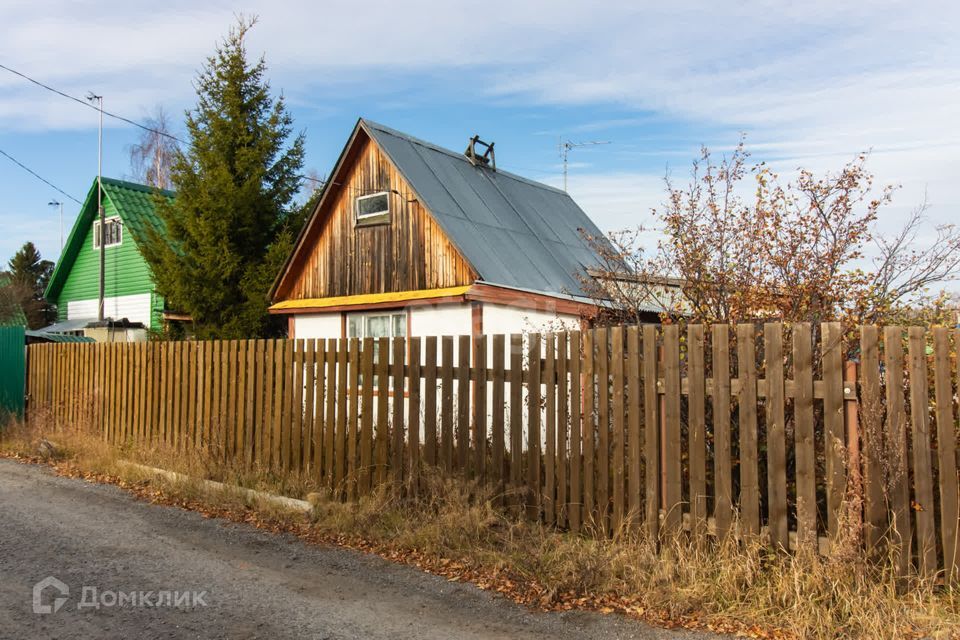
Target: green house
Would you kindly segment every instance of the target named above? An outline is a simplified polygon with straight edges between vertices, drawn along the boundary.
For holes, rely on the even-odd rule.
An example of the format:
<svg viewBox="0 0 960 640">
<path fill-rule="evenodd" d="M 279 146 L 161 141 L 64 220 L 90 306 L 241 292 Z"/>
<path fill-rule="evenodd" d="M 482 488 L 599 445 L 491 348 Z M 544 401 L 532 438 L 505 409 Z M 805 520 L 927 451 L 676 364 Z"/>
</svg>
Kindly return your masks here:
<svg viewBox="0 0 960 640">
<path fill-rule="evenodd" d="M 162 231 L 165 227 L 155 211 L 156 188 L 111 178 L 102 178 L 102 200 L 105 216 L 105 286 L 104 317 L 115 320 L 127 319 L 131 322 L 141 322 L 149 329 L 160 329 L 164 305 L 163 298 L 156 293 L 149 266 L 141 255 L 140 246 L 145 242 L 148 228 Z M 58 306 L 57 331 L 79 330 L 89 322 L 97 320 L 99 287 L 99 224 L 97 206 L 97 182 L 94 181 L 71 231 L 45 293 L 46 299 Z M 172 200 L 174 193 L 160 190 L 161 195 Z"/>
</svg>

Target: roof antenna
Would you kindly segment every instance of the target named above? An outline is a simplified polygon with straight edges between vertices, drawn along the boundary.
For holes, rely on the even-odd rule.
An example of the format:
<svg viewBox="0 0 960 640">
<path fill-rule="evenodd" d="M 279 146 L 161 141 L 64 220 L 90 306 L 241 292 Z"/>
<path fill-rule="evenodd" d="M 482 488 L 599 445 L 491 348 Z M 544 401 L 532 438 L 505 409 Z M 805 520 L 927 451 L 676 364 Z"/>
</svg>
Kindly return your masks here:
<svg viewBox="0 0 960 640">
<path fill-rule="evenodd" d="M 470 139 L 464 154 L 474 167 L 479 165 L 486 166 L 496 172 L 496 167 L 494 147 L 494 142 L 487 143 L 481 140 L 477 134 Z M 476 148 L 478 144 L 485 148 L 483 155 L 478 155 Z"/>
<path fill-rule="evenodd" d="M 568 156 L 570 151 L 575 148 L 597 145 L 602 145 L 611 144 L 611 141 L 599 141 L 577 142 L 573 142 L 569 140 L 564 141 L 561 137 L 559 144 L 559 149 L 562 160 L 563 168 L 563 188 L 564 192 L 568 191 L 567 185 L 568 169 Z"/>
</svg>

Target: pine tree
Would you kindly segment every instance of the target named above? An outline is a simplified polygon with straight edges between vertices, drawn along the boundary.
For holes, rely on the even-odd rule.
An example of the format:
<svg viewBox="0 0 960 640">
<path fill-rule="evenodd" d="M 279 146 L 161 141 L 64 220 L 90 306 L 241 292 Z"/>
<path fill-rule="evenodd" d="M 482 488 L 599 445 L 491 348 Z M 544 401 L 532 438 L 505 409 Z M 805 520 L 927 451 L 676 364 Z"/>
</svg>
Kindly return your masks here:
<svg viewBox="0 0 960 640">
<path fill-rule="evenodd" d="M 272 99 L 263 56 L 254 64 L 249 64 L 244 39 L 257 20 L 241 18 L 204 66 L 197 79 L 198 104 L 187 115 L 188 149 L 177 153 L 170 173 L 177 196 L 173 202 L 157 198 L 157 210 L 166 227 L 166 234 L 151 232 L 142 252 L 152 268 L 157 289 L 171 308 L 191 315 L 197 336 L 226 338 L 251 337 L 271 331 L 266 312 L 268 290 L 292 242 L 285 226 L 294 197 L 299 190 L 304 140 L 302 132 L 291 139 L 292 120 L 281 97 Z"/>
<path fill-rule="evenodd" d="M 53 271 L 54 265 L 50 260 L 44 260 L 32 242 L 26 242 L 8 262 L 8 272 L 4 287 L 9 290 L 7 297 L 18 305 L 26 318 L 28 328 L 35 329 L 50 325 L 56 318 L 56 309 L 45 301 L 43 295 Z"/>
</svg>

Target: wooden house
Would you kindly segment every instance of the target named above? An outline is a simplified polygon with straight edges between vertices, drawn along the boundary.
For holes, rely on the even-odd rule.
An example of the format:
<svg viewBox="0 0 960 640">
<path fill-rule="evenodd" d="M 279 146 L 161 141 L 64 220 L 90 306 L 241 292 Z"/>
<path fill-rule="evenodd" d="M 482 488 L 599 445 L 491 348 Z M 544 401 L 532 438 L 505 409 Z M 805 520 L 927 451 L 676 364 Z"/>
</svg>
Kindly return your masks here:
<svg viewBox="0 0 960 640">
<path fill-rule="evenodd" d="M 105 251 L 105 279 L 104 318 L 142 324 L 147 329 L 159 329 L 163 321 L 164 299 L 156 293 L 150 268 L 141 254 L 140 246 L 145 240 L 148 229 L 164 229 L 155 211 L 156 188 L 110 178 L 102 178 L 102 202 L 105 212 L 105 245 L 100 248 L 97 185 L 95 180 L 77 217 L 45 292 L 46 299 L 58 307 L 58 322 L 47 331 L 74 333 L 82 331 L 86 325 L 98 319 L 100 252 Z M 174 198 L 173 192 L 161 191 L 161 197 Z"/>
<path fill-rule="evenodd" d="M 290 337 L 307 338 L 504 334 L 564 328 L 580 328 L 583 320 L 596 314 L 596 305 L 582 285 L 589 272 L 602 264 L 587 238 L 603 234 L 566 192 L 496 168 L 493 148 L 473 137 L 465 154 L 454 152 L 361 118 L 343 149 L 320 200 L 270 292 L 270 313 L 287 315 Z"/>
</svg>

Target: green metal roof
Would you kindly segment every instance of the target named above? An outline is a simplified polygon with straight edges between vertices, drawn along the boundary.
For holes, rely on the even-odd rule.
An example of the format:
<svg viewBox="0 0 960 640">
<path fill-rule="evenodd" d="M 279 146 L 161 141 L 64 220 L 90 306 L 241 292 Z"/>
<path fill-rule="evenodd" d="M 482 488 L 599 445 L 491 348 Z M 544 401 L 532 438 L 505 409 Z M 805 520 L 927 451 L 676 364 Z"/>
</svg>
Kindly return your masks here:
<svg viewBox="0 0 960 640">
<path fill-rule="evenodd" d="M 160 190 L 153 187 L 112 178 L 102 177 L 104 202 L 109 200 L 115 207 L 126 229 L 138 245 L 145 242 L 149 228 L 155 229 L 163 235 L 166 230 L 163 221 L 157 214 L 155 207 L 155 195 L 159 194 L 171 200 L 175 197 L 174 191 Z M 97 215 L 97 182 L 94 180 L 74 224 L 44 295 L 49 300 L 55 300 L 63 286 L 86 236 L 87 232 Z"/>
</svg>

